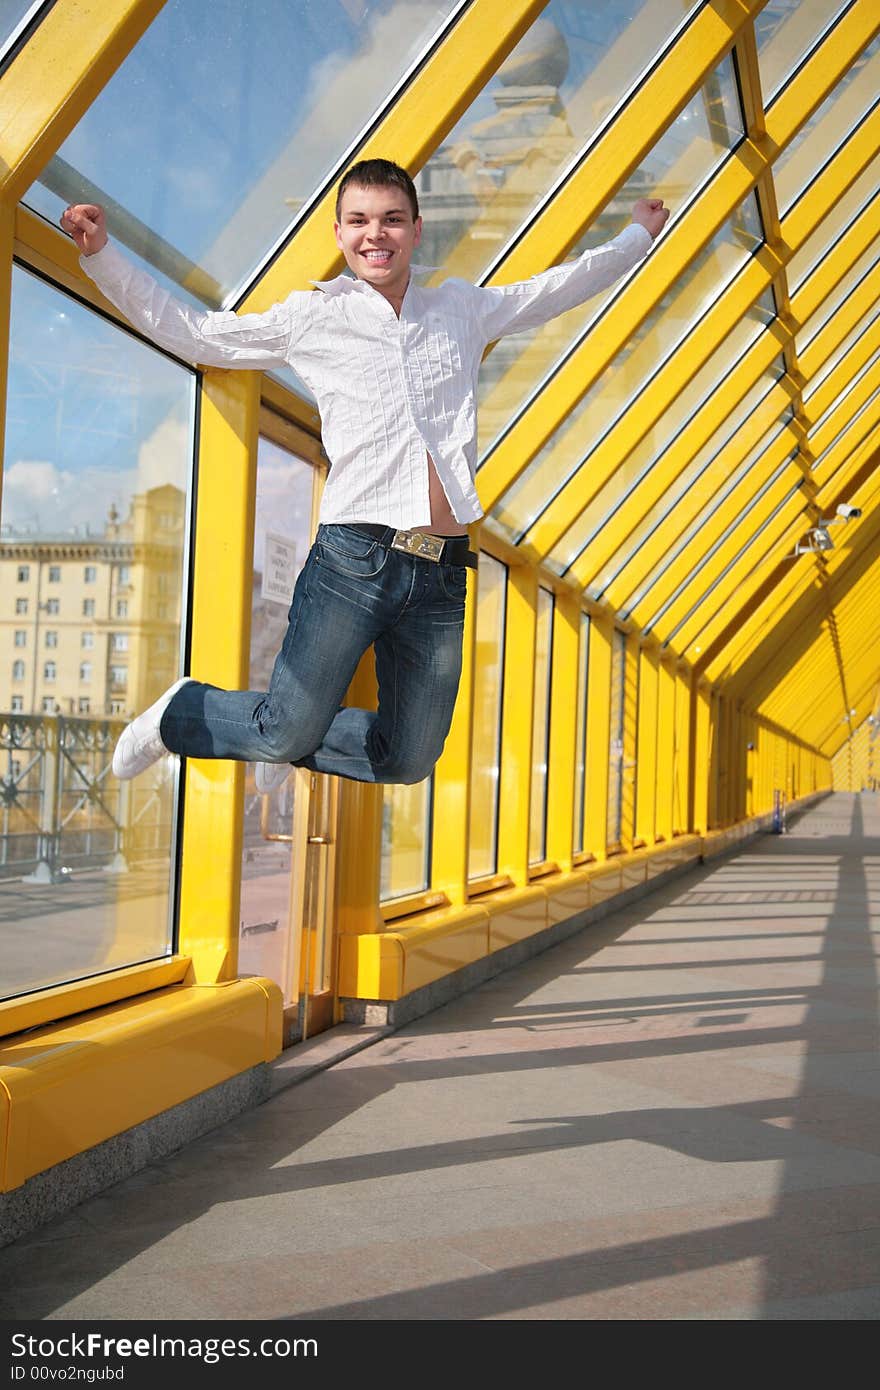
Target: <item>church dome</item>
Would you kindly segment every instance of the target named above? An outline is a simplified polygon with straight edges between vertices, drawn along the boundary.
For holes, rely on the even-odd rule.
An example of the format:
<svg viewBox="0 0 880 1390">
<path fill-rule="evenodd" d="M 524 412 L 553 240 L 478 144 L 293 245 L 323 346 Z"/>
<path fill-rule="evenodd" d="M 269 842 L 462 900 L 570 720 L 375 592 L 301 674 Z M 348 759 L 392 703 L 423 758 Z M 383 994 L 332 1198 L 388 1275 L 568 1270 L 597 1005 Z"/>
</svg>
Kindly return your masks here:
<svg viewBox="0 0 880 1390">
<path fill-rule="evenodd" d="M 550 86 L 559 88 L 567 75 L 570 57 L 565 38 L 553 21 L 547 18 L 540 18 L 531 27 L 498 71 L 497 77 L 504 86 Z"/>
</svg>

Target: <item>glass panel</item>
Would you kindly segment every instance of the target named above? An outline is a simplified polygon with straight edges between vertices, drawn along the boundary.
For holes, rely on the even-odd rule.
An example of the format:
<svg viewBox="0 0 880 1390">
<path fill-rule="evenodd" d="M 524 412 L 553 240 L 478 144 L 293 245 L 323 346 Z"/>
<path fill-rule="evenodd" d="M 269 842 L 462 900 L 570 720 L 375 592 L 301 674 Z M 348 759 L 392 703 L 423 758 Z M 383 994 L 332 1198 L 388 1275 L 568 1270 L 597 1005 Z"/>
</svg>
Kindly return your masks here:
<svg viewBox="0 0 880 1390">
<path fill-rule="evenodd" d="M 817 311 L 807 321 L 803 330 L 797 334 L 798 353 L 801 357 L 816 336 L 826 325 L 841 306 L 855 294 L 862 294 L 862 283 L 866 278 L 880 263 L 877 247 L 872 245 L 858 260 L 821 304 Z"/>
<path fill-rule="evenodd" d="M 383 901 L 424 891 L 430 886 L 430 840 L 433 779 L 432 775 L 419 784 L 387 785 L 383 787 L 383 806 L 380 897 Z"/>
<path fill-rule="evenodd" d="M 803 391 L 803 399 L 805 404 L 811 399 L 815 392 L 842 362 L 847 355 L 858 343 L 877 321 L 880 316 L 880 302 L 873 305 L 869 311 L 849 333 L 806 385 Z"/>
<path fill-rule="evenodd" d="M 500 753 L 507 568 L 484 551 L 479 556 L 473 723 L 468 874 L 470 879 L 489 876 L 497 872 L 498 796 L 500 772 Z"/>
<path fill-rule="evenodd" d="M 19 39 L 31 23 L 38 17 L 42 18 L 40 11 L 48 10 L 51 0 L 10 0 L 0 0 L 0 66 L 12 51 Z"/>
<path fill-rule="evenodd" d="M 520 227 L 531 219 L 556 182 L 572 168 L 670 40 L 676 27 L 697 5 L 678 0 L 612 0 L 600 7 L 569 0 L 552 0 L 418 176 L 417 185 L 425 217 L 423 261 L 470 280 L 480 280 Z"/>
<path fill-rule="evenodd" d="M 877 37 L 859 56 L 831 92 L 778 157 L 772 167 L 780 214 L 784 215 L 811 184 L 873 105 L 880 89 L 880 37 Z"/>
<path fill-rule="evenodd" d="M 106 204 L 113 235 L 178 291 L 213 307 L 225 302 L 277 246 L 386 99 L 460 5 L 460 0 L 263 0 L 257 7 L 234 0 L 169 0 L 24 199 L 55 224 L 67 202 L 92 201 Z"/>
<path fill-rule="evenodd" d="M 770 0 L 754 18 L 764 105 L 768 107 L 786 81 L 848 7 L 848 3 L 829 4 L 829 0 Z"/>
<path fill-rule="evenodd" d="M 699 499 L 711 494 L 712 486 L 723 489 L 727 475 L 723 462 L 718 462 L 725 450 L 735 457 L 736 445 L 729 449 L 735 436 L 742 426 L 746 425 L 754 412 L 785 371 L 784 359 L 780 358 L 774 370 L 763 374 L 731 412 L 720 429 L 681 472 L 662 497 L 649 511 L 599 579 L 588 587 L 591 597 L 600 597 L 658 528 L 675 514 L 666 530 L 671 537 L 673 524 L 676 535 L 692 516 Z M 703 519 L 712 514 L 727 493 L 725 489 L 700 513 Z M 667 551 L 663 564 L 667 563 L 672 555 Z M 705 481 L 698 491 L 696 485 L 701 478 Z"/>
<path fill-rule="evenodd" d="M 170 954 L 178 759 L 166 757 L 134 782 L 117 783 L 109 771 L 113 748 L 127 720 L 153 702 L 179 675 L 195 400 L 195 375 L 28 272 L 14 268 L 0 559 L 0 736 L 0 927 L 5 993 L 17 994 Z M 51 662 L 44 661 L 45 634 L 54 632 Z M 41 930 L 21 931 L 22 921 L 38 922 Z"/>
<path fill-rule="evenodd" d="M 261 436 L 258 442 L 249 679 L 249 690 L 266 690 L 287 629 L 288 611 L 296 578 L 305 562 L 311 542 L 312 499 L 315 473 L 312 466 L 272 440 Z M 241 973 L 271 978 L 282 988 L 286 1004 L 296 997 L 298 982 L 293 979 L 292 954 L 299 925 L 300 884 L 291 883 L 291 851 L 295 796 L 299 785 L 295 775 L 263 797 L 254 788 L 255 764 L 246 765 L 241 893 L 239 963 Z"/>
<path fill-rule="evenodd" d="M 621 842 L 622 832 L 624 732 L 624 692 L 626 657 L 626 639 L 624 633 L 615 630 L 613 640 L 610 692 L 610 731 L 606 833 L 608 849 L 618 846 Z"/>
<path fill-rule="evenodd" d="M 636 589 L 621 606 L 621 617 L 628 617 L 636 605 L 641 603 L 660 578 L 667 573 L 670 567 L 703 530 L 717 510 L 725 504 L 746 477 L 759 466 L 775 440 L 793 417 L 793 407 L 787 406 L 784 412 L 727 478 L 722 474 L 717 483 L 719 490 L 687 526 L 679 511 L 670 508 L 670 519 L 675 525 L 675 539 L 671 524 L 669 529 L 670 545 L 661 558 L 651 569 Z"/>
<path fill-rule="evenodd" d="M 590 622 L 588 614 L 582 612 L 580 621 L 577 709 L 575 791 L 573 852 L 581 854 L 584 850 L 587 758 L 586 742 Z"/>
<path fill-rule="evenodd" d="M 688 202 L 741 137 L 743 130 L 732 65 L 728 58 L 710 81 L 696 94 L 632 176 L 572 249 L 575 256 L 612 238 L 629 222 L 633 201 L 648 194 L 663 197 L 679 216 Z M 482 463 L 506 431 L 528 407 L 620 291 L 620 283 L 536 331 L 502 338 L 482 365 L 479 387 L 479 449 Z"/>
<path fill-rule="evenodd" d="M 654 614 L 645 628 L 646 632 L 659 622 L 667 610 L 677 599 L 698 577 L 708 563 L 734 532 L 741 526 L 749 527 L 749 514 L 767 492 L 785 473 L 797 453 L 792 453 L 778 466 L 754 494 L 749 497 L 747 509 L 738 514 L 696 564 L 687 568 L 685 577 L 663 604 Z"/>
<path fill-rule="evenodd" d="M 549 735 L 551 658 L 554 603 L 553 593 L 540 586 L 538 592 L 532 751 L 532 766 L 530 800 L 529 865 L 540 863 L 546 858 L 546 814 Z"/>
<path fill-rule="evenodd" d="M 515 540 L 519 540 L 617 422 L 666 361 L 675 353 L 762 239 L 755 200 L 751 195 L 735 219 L 725 225 L 689 266 L 683 281 L 668 291 L 634 335 L 500 501 L 491 515 Z M 617 495 L 638 475 L 629 459 L 604 489 L 598 515 L 604 518 L 609 508 L 609 496 Z M 668 444 L 669 433 L 665 427 L 660 437 Z M 754 334 L 758 330 L 753 320 L 748 323 Z"/>
<path fill-rule="evenodd" d="M 598 534 L 608 518 L 634 494 L 639 483 L 652 469 L 706 402 L 717 390 L 719 382 L 759 335 L 762 329 L 775 316 L 769 306 L 772 300 L 769 295 L 757 301 L 729 334 L 726 340 L 692 377 L 670 406 L 627 457 L 625 464 L 614 474 L 555 547 L 548 560 L 552 567 L 564 572 Z M 604 572 L 599 583 L 604 589 Z"/>
</svg>

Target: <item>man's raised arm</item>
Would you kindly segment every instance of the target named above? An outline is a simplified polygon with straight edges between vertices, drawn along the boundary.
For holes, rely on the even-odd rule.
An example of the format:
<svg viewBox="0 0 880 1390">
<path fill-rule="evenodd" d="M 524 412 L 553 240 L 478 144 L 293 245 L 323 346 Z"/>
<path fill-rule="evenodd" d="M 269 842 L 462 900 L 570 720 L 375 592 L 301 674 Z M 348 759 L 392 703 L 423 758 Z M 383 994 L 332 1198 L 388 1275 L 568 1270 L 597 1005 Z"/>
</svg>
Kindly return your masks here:
<svg viewBox="0 0 880 1390">
<path fill-rule="evenodd" d="M 268 369 L 288 361 L 292 344 L 305 326 L 313 296 L 310 291 L 296 292 L 264 313 L 239 315 L 232 311 L 205 311 L 188 306 L 166 291 L 146 272 L 134 265 L 108 240 L 105 213 L 99 205 L 76 205 L 67 208 L 60 220 L 61 228 L 71 236 L 80 251 L 80 265 L 102 292 L 130 322 L 159 346 L 191 363 L 228 368 Z"/>
<path fill-rule="evenodd" d="M 660 199 L 640 199 L 634 204 L 631 223 L 611 241 L 585 253 L 576 260 L 561 264 L 521 282 L 503 286 L 476 289 L 476 304 L 486 343 L 491 342 L 500 337 L 538 327 L 612 285 L 644 258 L 671 214 Z"/>
</svg>

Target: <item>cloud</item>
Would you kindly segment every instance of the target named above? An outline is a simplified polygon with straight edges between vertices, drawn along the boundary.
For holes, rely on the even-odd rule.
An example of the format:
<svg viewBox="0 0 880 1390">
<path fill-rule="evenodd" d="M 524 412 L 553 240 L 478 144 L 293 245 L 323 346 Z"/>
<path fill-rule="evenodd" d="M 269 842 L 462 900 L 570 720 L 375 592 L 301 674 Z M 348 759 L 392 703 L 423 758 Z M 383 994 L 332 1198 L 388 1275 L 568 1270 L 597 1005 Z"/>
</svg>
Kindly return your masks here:
<svg viewBox="0 0 880 1390">
<path fill-rule="evenodd" d="M 135 480 L 133 469 L 126 472 L 87 467 L 74 473 L 47 461 L 18 460 L 6 469 L 3 482 L 2 519 L 4 527 L 50 535 L 84 532 L 87 527 L 93 535 L 102 533 L 109 508 L 113 504 L 125 515 Z"/>
</svg>

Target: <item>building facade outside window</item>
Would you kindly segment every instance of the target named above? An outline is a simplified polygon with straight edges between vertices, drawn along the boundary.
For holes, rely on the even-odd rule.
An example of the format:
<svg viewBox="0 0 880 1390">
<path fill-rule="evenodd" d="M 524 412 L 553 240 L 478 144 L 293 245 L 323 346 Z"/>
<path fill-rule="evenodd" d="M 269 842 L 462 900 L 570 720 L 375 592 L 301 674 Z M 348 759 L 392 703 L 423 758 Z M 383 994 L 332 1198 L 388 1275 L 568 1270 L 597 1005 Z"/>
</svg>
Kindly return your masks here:
<svg viewBox="0 0 880 1390">
<path fill-rule="evenodd" d="M 45 634 L 45 646 L 48 648 L 57 648 L 58 644 L 58 632 L 55 630 L 47 630 Z"/>
<path fill-rule="evenodd" d="M 56 663 L 53 661 L 48 661 L 44 663 L 43 674 L 43 678 L 47 681 L 54 681 L 56 678 Z"/>
<path fill-rule="evenodd" d="M 25 674 L 25 662 L 18 660 L 13 663 L 12 672 L 12 677 L 13 681 L 20 681 L 24 680 Z"/>
<path fill-rule="evenodd" d="M 17 615 L 26 615 L 28 612 L 28 600 L 23 598 L 16 599 L 15 611 Z"/>
<path fill-rule="evenodd" d="M 19 695 L 13 695 L 11 698 L 11 710 L 15 713 L 23 711 L 23 696 Z"/>
<path fill-rule="evenodd" d="M 95 600 L 91 599 L 85 599 L 83 602 L 83 616 L 90 617 L 95 616 Z"/>
<path fill-rule="evenodd" d="M 87 631 L 81 633 L 81 640 L 80 644 L 82 649 L 92 649 L 94 646 L 94 633 Z"/>
<path fill-rule="evenodd" d="M 46 603 L 46 612 L 51 615 L 58 615 L 60 611 L 60 600 L 56 598 L 49 598 Z"/>
<path fill-rule="evenodd" d="M 90 584 L 96 582 L 97 576 L 97 568 L 94 566 L 86 566 L 84 569 L 84 582 Z"/>
<path fill-rule="evenodd" d="M 81 662 L 79 670 L 79 678 L 81 682 L 89 682 L 92 678 L 92 666 L 90 662 Z"/>
<path fill-rule="evenodd" d="M 27 644 L 27 634 L 26 630 L 20 629 L 16 629 L 14 635 L 14 645 L 17 647 L 25 647 Z"/>
<path fill-rule="evenodd" d="M 29 582 L 30 573 L 29 566 L 23 565 L 18 567 L 17 572 L 17 582 Z"/>
<path fill-rule="evenodd" d="M 53 583 L 61 583 L 61 565 L 50 565 L 48 572 L 48 582 Z"/>
</svg>

